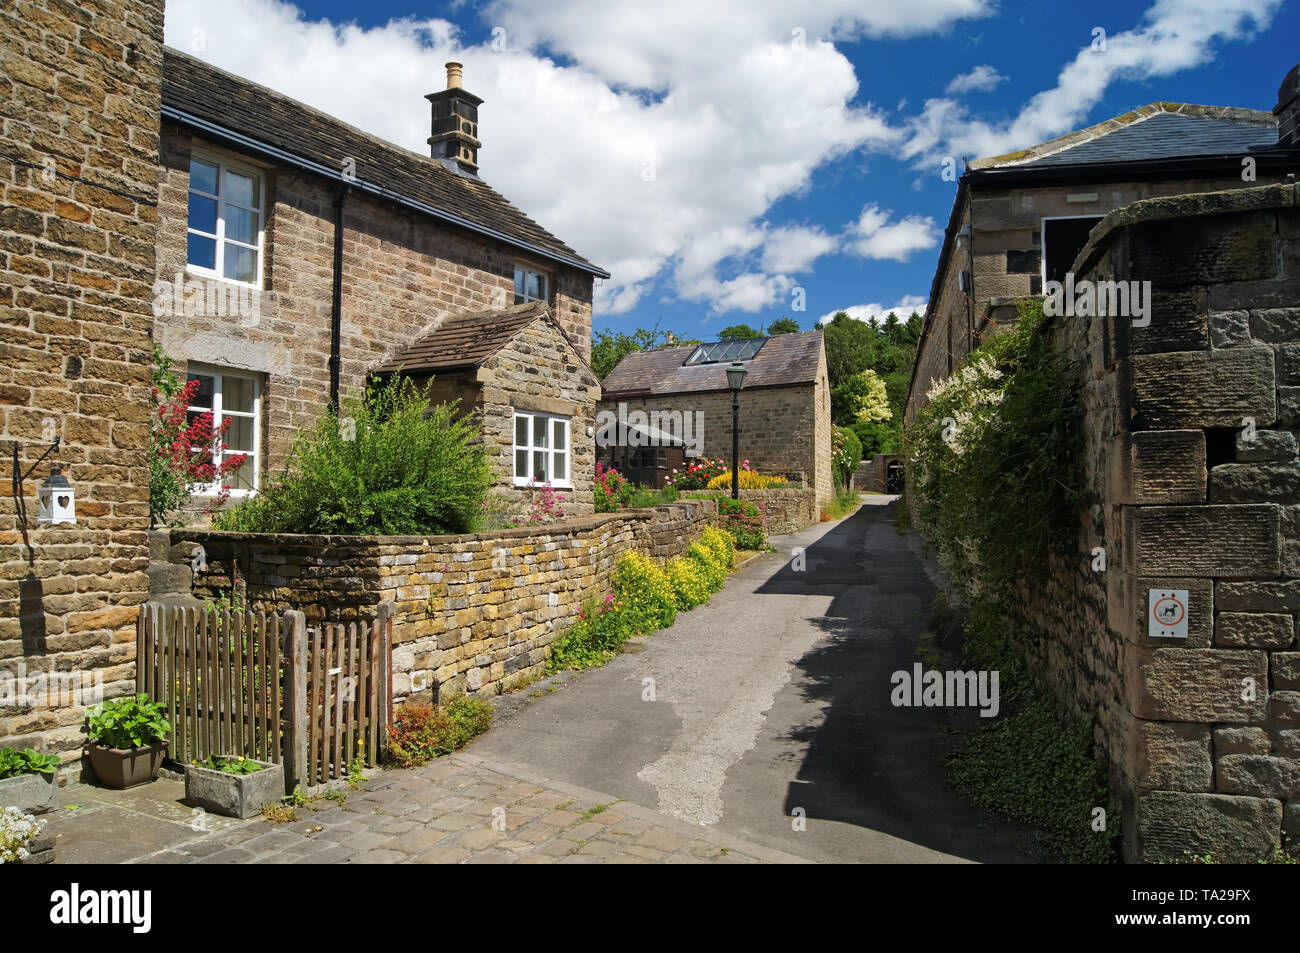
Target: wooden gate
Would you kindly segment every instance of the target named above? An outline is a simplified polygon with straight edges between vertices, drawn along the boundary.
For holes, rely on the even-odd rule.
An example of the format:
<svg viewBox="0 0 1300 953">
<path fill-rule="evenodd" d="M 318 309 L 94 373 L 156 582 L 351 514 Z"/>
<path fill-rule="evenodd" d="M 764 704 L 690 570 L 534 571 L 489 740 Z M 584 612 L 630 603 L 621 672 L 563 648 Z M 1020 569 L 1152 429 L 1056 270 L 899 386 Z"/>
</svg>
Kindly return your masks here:
<svg viewBox="0 0 1300 953">
<path fill-rule="evenodd" d="M 136 689 L 163 703 L 171 726 L 168 757 L 185 765 L 212 755 L 238 755 L 285 765 L 286 789 L 306 788 L 345 776 L 354 757 L 373 767 L 381 754 L 390 706 L 389 680 L 391 603 L 384 602 L 373 620 L 308 628 L 302 612 L 275 613 L 168 606 L 150 602 L 141 607 L 137 630 Z"/>
</svg>

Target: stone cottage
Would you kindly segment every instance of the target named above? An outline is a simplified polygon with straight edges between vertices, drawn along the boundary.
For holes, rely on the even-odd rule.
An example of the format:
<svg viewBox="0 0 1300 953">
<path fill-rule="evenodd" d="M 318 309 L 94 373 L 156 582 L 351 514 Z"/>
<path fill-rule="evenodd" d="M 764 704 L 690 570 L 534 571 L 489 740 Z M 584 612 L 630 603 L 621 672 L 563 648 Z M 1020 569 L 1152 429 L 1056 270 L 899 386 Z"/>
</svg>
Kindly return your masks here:
<svg viewBox="0 0 1300 953">
<path fill-rule="evenodd" d="M 377 371 L 397 368 L 437 375 L 435 400 L 456 394 L 493 429 L 487 439 L 499 450 L 501 492 L 527 492 L 513 460 L 528 457 L 528 475 L 570 490 L 572 513 L 592 511 L 590 426 L 599 387 L 589 368 L 593 278 L 609 276 L 514 207 L 478 177 L 477 98 L 462 87 L 460 64 L 448 63 L 447 88 L 427 96 L 432 105 L 430 157 L 406 151 L 296 101 L 168 48 L 162 62 L 162 124 L 154 330 L 165 352 L 202 384 L 195 410 L 212 410 L 217 421 L 232 420 L 227 452 L 248 454 L 232 496 L 254 493 L 264 475 L 283 465 L 295 433 Z"/>
<path fill-rule="evenodd" d="M 910 424 L 934 383 L 946 379 L 983 340 L 1016 318 L 1016 297 L 1041 294 L 1046 281 L 1062 280 L 1103 215 L 1141 199 L 1248 187 L 1283 181 L 1296 168 L 1295 151 L 1281 139 L 1278 117 L 1286 110 L 1294 84 L 1294 69 L 1283 84 L 1275 111 L 1156 102 L 1092 126 L 1014 153 L 972 161 L 960 179 L 932 284 L 905 412 L 905 422 Z M 1155 323 L 1176 322 L 1189 313 L 1187 300 L 1156 291 Z"/>
<path fill-rule="evenodd" d="M 7 136 L 0 164 L 0 436 L 22 479 L 0 505 L 0 744 L 73 754 L 81 748 L 85 706 L 133 691 L 137 608 L 148 596 L 150 352 L 155 340 L 201 387 L 195 409 L 230 421 L 230 451 L 249 454 L 235 494 L 254 493 L 267 472 L 283 464 L 294 433 L 389 360 L 447 326 L 495 377 L 482 391 L 498 415 L 518 404 L 530 424 L 548 421 L 545 466 L 586 473 L 591 459 L 589 425 L 598 391 L 588 367 L 593 279 L 607 276 L 488 187 L 478 176 L 477 99 L 461 87 L 459 66 L 448 66 L 448 88 L 429 95 L 431 156 L 409 152 L 260 86 L 162 46 L 164 0 L 101 0 L 93 9 L 35 0 L 0 10 L 4 55 L 0 124 Z M 75 523 L 40 522 L 36 490 L 58 467 L 75 493 Z M 498 348 L 480 339 L 519 317 L 518 304 L 536 318 Z M 548 392 L 533 387 L 545 358 Z M 574 489 L 591 506 L 590 480 Z"/>
<path fill-rule="evenodd" d="M 552 315 L 546 302 L 531 302 L 495 312 L 454 316 L 375 370 L 380 374 L 403 373 L 427 388 L 431 403 L 457 402 L 482 427 L 484 440 L 496 461 L 504 493 L 522 493 L 547 484 L 563 492 L 565 512 L 590 512 L 594 477 L 594 409 L 601 385 L 577 346 Z"/>
<path fill-rule="evenodd" d="M 732 462 L 732 395 L 727 384 L 726 367 L 737 359 L 748 369 L 740 399 L 740 455 L 761 473 L 782 474 L 815 490 L 818 508 L 833 496 L 829 386 L 823 331 L 815 330 L 746 341 L 662 348 L 628 354 L 603 381 L 598 417 L 626 422 L 625 431 L 643 424 L 686 437 L 687 453 Z M 682 422 L 692 429 L 686 434 Z"/>
</svg>

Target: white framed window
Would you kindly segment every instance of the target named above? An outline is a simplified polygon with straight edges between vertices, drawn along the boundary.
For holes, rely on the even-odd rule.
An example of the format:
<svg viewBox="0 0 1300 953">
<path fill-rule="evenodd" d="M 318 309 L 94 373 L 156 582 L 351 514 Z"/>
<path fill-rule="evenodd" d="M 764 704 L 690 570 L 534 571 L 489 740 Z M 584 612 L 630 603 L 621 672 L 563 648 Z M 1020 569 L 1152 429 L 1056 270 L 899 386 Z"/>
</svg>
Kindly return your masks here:
<svg viewBox="0 0 1300 953">
<path fill-rule="evenodd" d="M 260 457 L 260 381 L 258 376 L 221 369 L 211 369 L 190 365 L 188 381 L 199 381 L 199 386 L 186 415 L 190 422 L 202 413 L 211 412 L 214 432 L 218 431 L 225 421 L 231 422 L 223 440 L 227 446 L 222 458 L 240 454 L 247 457 L 242 466 L 224 482 L 231 487 L 231 496 L 247 496 L 255 493 L 258 485 Z M 215 483 L 200 491 L 205 495 L 217 495 L 221 486 Z"/>
<path fill-rule="evenodd" d="M 514 277 L 514 304 L 520 304 L 534 301 L 549 302 L 549 277 L 547 273 L 536 270 L 523 265 L 516 265 Z"/>
<path fill-rule="evenodd" d="M 569 487 L 569 463 L 570 459 L 569 436 L 569 422 L 567 418 L 544 414 L 522 412 L 514 414 L 514 485 L 523 487 L 531 482 L 541 485 L 549 481 L 553 486 Z"/>
<path fill-rule="evenodd" d="M 262 277 L 264 226 L 264 183 L 262 175 L 252 168 L 237 165 L 213 155 L 197 152 L 191 156 L 189 183 L 187 233 L 187 265 L 191 272 L 260 288 Z"/>
</svg>

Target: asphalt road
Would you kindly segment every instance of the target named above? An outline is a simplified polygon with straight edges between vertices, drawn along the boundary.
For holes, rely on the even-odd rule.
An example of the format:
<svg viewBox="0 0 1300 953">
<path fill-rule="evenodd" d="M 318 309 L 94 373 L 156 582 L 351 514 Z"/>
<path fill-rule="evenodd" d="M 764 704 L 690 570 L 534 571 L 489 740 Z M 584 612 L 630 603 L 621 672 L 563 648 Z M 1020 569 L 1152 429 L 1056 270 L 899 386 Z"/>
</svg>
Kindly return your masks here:
<svg viewBox="0 0 1300 953">
<path fill-rule="evenodd" d="M 708 604 L 679 616 L 673 626 L 629 643 L 623 655 L 551 692 L 540 692 L 471 746 L 475 755 L 521 762 L 556 778 L 604 792 L 695 824 L 711 825 L 749 840 L 819 862 L 1028 862 L 1037 859 L 1025 830 L 973 807 L 947 784 L 943 764 L 952 718 L 978 718 L 974 712 L 892 706 L 891 674 L 922 660 L 917 648 L 935 593 L 919 559 L 892 523 L 892 498 L 870 496 L 853 517 L 772 540 L 780 552 L 758 557 L 743 567 Z M 797 569 L 795 547 L 802 548 L 806 565 Z"/>
</svg>

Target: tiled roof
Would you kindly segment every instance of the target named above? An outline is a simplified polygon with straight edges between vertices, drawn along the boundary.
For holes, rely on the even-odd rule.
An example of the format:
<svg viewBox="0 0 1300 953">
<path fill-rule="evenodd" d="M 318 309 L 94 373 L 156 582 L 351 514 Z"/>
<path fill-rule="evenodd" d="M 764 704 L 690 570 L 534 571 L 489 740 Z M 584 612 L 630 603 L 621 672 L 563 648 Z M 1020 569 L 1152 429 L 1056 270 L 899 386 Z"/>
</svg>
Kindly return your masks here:
<svg viewBox="0 0 1300 953">
<path fill-rule="evenodd" d="M 377 368 L 374 373 L 437 371 L 478 366 L 496 354 L 527 326 L 550 313 L 542 302 L 532 302 L 497 311 L 461 314 L 449 318 L 430 334 L 412 344 Z"/>
<path fill-rule="evenodd" d="M 1246 109 L 1157 102 L 1025 150 L 971 162 L 971 170 L 1018 168 L 1029 169 L 1081 164 L 1097 164 L 1256 152 L 1275 148 L 1277 141 L 1276 122 L 1271 113 Z"/>
<path fill-rule="evenodd" d="M 697 348 L 691 345 L 629 353 L 602 382 L 602 400 L 643 395 L 677 394 L 728 390 L 725 363 L 684 366 L 685 362 Z M 810 384 L 816 381 L 823 342 L 823 331 L 811 331 L 771 336 L 752 360 L 746 362 L 745 388 Z"/>
<path fill-rule="evenodd" d="M 583 258 L 475 176 L 455 173 L 433 158 L 398 147 L 288 97 L 168 47 L 164 51 L 162 102 L 165 116 L 179 112 L 340 174 L 345 158 L 354 158 L 358 185 L 371 186 L 463 220 L 533 250 L 605 277 L 607 273 Z M 425 104 L 412 103 L 413 109 Z"/>
</svg>

